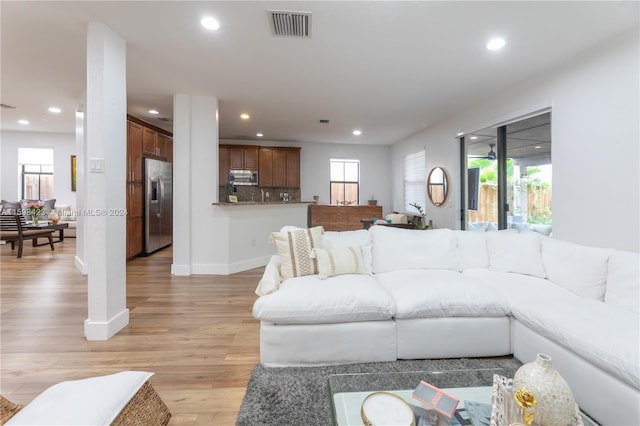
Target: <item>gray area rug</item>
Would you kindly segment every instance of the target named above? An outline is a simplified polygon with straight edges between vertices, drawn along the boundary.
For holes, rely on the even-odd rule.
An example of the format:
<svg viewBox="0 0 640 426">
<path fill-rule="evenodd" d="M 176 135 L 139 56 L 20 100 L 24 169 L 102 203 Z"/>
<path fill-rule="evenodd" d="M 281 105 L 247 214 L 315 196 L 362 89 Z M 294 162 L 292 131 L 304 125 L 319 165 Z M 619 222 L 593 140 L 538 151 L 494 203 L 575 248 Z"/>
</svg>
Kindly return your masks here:
<svg viewBox="0 0 640 426">
<path fill-rule="evenodd" d="M 389 372 L 394 371 L 435 371 L 488 368 L 503 368 L 515 371 L 521 364 L 517 359 L 510 357 L 498 358 L 445 359 L 431 360 L 402 360 L 393 362 L 369 363 L 316 367 L 266 367 L 259 364 L 253 369 L 237 420 L 236 426 L 290 426 L 300 425 L 311 426 L 331 426 L 331 418 L 327 382 L 329 376 L 335 374 Z"/>
</svg>

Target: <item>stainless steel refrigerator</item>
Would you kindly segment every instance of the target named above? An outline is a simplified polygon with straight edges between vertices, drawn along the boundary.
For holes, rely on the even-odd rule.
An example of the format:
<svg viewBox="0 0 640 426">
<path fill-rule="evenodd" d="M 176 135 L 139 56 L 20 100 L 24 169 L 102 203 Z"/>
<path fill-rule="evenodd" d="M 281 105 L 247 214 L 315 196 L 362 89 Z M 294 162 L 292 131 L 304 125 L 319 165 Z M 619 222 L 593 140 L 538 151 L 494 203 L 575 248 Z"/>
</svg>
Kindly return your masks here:
<svg viewBox="0 0 640 426">
<path fill-rule="evenodd" d="M 144 191 L 145 206 L 144 215 L 145 219 L 144 224 L 144 254 L 149 254 L 172 243 L 173 219 L 172 163 L 146 158 L 144 162 L 145 192 Z"/>
</svg>

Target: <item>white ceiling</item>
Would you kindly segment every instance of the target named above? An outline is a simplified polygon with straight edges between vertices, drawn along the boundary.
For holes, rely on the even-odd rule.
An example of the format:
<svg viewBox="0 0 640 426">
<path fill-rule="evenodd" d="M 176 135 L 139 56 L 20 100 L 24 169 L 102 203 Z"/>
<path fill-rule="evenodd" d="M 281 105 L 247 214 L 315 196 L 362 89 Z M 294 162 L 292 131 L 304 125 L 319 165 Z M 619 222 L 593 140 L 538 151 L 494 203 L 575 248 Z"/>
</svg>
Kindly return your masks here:
<svg viewBox="0 0 640 426">
<path fill-rule="evenodd" d="M 221 138 L 253 138 L 262 131 L 265 140 L 385 144 L 394 143 L 454 114 L 460 110 L 496 94 L 638 25 L 638 1 L 576 2 L 548 2 L 308 1 L 179 1 L 109 1 L 35 2 L 1 1 L 1 102 L 18 107 L 14 110 L 2 109 L 1 129 L 74 133 L 74 109 L 81 101 L 85 83 L 85 39 L 87 22 L 103 22 L 127 40 L 128 113 L 170 130 L 171 123 L 159 121 L 146 111 L 156 108 L 164 118 L 172 118 L 172 93 L 216 96 L 219 100 Z M 266 10 L 270 9 L 313 12 L 311 39 L 272 37 Z M 219 32 L 208 32 L 198 24 L 203 15 L 213 15 L 222 23 Z M 484 47 L 489 38 L 500 34 L 508 41 L 503 51 L 491 52 Z M 56 116 L 46 110 L 54 104 L 64 111 Z M 252 115 L 248 122 L 238 119 L 242 111 Z M 31 122 L 27 127 L 16 123 L 21 117 Z M 361 136 L 351 135 L 355 128 L 363 130 Z M 319 124 L 319 119 L 330 119 L 330 124 Z"/>
</svg>

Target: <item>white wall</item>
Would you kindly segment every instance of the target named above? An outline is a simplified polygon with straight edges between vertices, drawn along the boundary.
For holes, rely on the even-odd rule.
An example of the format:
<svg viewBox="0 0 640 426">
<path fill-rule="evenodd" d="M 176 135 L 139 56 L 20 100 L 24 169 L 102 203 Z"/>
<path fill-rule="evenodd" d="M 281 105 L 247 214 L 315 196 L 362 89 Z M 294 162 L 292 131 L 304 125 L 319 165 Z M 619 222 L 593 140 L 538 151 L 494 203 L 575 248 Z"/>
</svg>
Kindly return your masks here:
<svg viewBox="0 0 640 426">
<path fill-rule="evenodd" d="M 297 143 L 266 141 L 236 141 L 220 140 L 221 144 L 248 144 L 266 146 L 290 146 L 301 147 L 301 162 L 300 167 L 301 179 L 301 201 L 312 201 L 314 195 L 319 195 L 319 204 L 328 204 L 330 200 L 330 159 L 355 159 L 360 160 L 360 204 L 366 204 L 370 196 L 374 194 L 385 215 L 392 212 L 391 181 L 389 156 L 391 151 L 389 146 L 324 143 Z"/>
<path fill-rule="evenodd" d="M 450 198 L 443 207 L 437 208 L 428 203 L 427 212 L 437 227 L 459 228 L 459 152 L 456 134 L 461 131 L 469 132 L 509 120 L 544 107 L 552 107 L 553 215 L 554 237 L 583 244 L 640 251 L 640 204 L 639 149 L 640 141 L 639 120 L 640 114 L 639 99 L 640 53 L 638 28 L 570 59 L 561 66 L 496 96 L 391 147 L 394 206 L 402 207 L 402 156 L 425 147 L 427 158 L 427 170 L 438 165 L 444 166 L 449 173 L 452 181 Z"/>
<path fill-rule="evenodd" d="M 71 191 L 71 179 L 70 156 L 75 154 L 75 135 L 71 133 L 67 134 L 59 133 L 46 133 L 22 131 L 2 131 L 0 148 L 1 166 L 0 177 L 1 175 L 0 198 L 10 201 L 15 201 L 21 198 L 19 190 L 20 182 L 17 165 L 18 161 L 18 148 L 54 148 L 54 193 L 57 205 L 76 205 L 76 193 Z"/>
</svg>

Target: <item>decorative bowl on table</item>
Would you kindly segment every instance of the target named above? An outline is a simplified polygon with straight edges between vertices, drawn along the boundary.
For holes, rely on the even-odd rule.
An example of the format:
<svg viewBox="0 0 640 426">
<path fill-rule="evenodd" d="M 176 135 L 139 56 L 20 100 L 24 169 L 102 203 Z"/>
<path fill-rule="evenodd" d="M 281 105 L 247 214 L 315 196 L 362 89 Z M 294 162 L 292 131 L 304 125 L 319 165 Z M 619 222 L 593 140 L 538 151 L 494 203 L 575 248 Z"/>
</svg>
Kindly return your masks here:
<svg viewBox="0 0 640 426">
<path fill-rule="evenodd" d="M 373 392 L 366 397 L 363 402 L 361 408 L 361 417 L 365 426 L 415 426 L 415 416 L 410 406 L 404 399 L 390 392 Z"/>
</svg>

